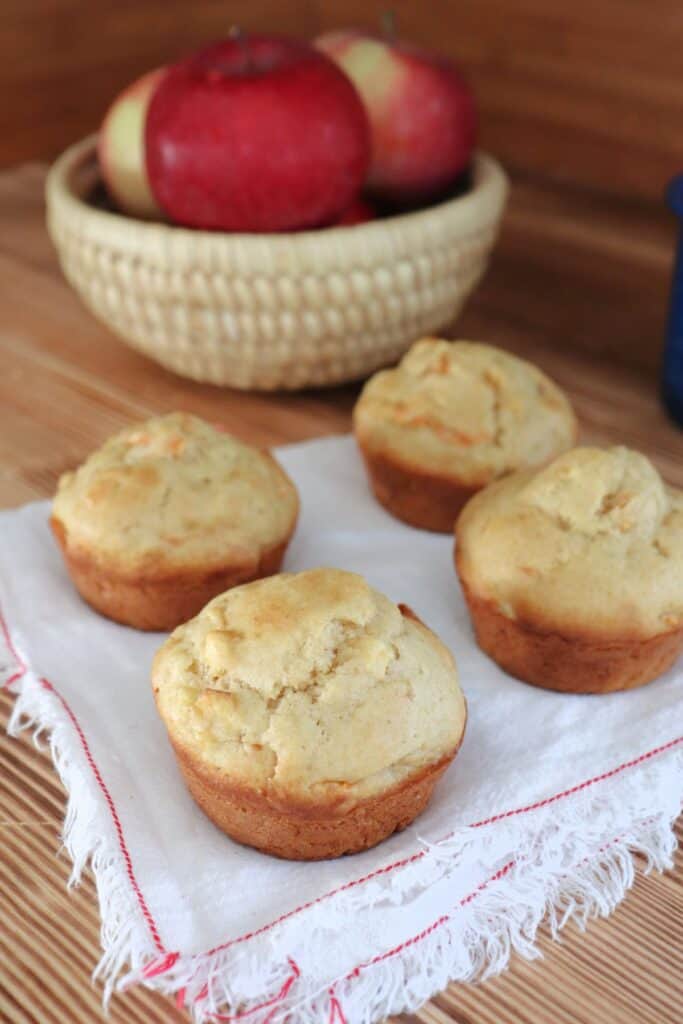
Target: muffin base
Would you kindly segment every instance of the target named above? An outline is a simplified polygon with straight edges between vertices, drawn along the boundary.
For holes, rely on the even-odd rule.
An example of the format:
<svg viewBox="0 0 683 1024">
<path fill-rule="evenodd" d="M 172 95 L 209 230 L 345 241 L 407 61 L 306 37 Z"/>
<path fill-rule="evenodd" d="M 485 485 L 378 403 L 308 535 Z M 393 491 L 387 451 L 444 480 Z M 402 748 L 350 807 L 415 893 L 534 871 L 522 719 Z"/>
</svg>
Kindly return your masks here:
<svg viewBox="0 0 683 1024">
<path fill-rule="evenodd" d="M 348 811 L 339 805 L 302 806 L 294 803 L 290 806 L 279 800 L 276 806 L 260 793 L 232 786 L 218 771 L 203 764 L 185 748 L 173 743 L 178 762 L 188 788 L 196 803 L 217 826 L 234 840 L 276 857 L 292 860 L 317 860 L 333 858 L 367 849 L 376 845 L 394 833 L 405 829 L 427 806 L 437 781 L 457 752 L 460 745 L 451 753 L 390 790 L 362 801 Z"/>
<path fill-rule="evenodd" d="M 455 521 L 460 511 L 470 498 L 480 490 L 482 486 L 466 486 L 451 478 L 432 473 L 418 467 L 409 467 L 381 453 L 366 451 L 359 442 L 359 446 L 365 463 L 371 487 L 377 499 L 392 515 L 414 527 L 441 533 L 452 533 Z"/>
<path fill-rule="evenodd" d="M 665 672 L 675 661 L 683 649 L 683 628 L 647 638 L 627 636 L 617 641 L 611 638 L 601 640 L 588 636 L 570 636 L 511 619 L 502 614 L 492 601 L 478 597 L 460 578 L 479 647 L 510 675 L 535 686 L 550 690 L 587 694 L 597 694 L 636 688 L 653 680 Z"/>
<path fill-rule="evenodd" d="M 278 544 L 262 552 L 257 565 L 228 565 L 216 570 L 189 570 L 155 576 L 142 574 L 125 576 L 106 571 L 101 564 L 81 551 L 75 552 L 70 548 L 63 524 L 52 516 L 50 523 L 61 549 L 71 579 L 83 599 L 99 613 L 121 624 L 147 631 L 169 631 L 198 614 L 208 601 L 231 587 L 276 573 L 280 568 L 291 534 Z"/>
</svg>

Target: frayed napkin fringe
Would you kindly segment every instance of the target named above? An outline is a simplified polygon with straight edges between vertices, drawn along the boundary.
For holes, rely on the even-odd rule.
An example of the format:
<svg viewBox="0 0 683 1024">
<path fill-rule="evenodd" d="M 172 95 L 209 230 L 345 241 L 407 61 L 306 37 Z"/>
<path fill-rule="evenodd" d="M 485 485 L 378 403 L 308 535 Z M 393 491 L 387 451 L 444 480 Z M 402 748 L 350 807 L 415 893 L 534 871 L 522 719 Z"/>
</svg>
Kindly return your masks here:
<svg viewBox="0 0 683 1024">
<path fill-rule="evenodd" d="M 104 1003 L 109 1001 L 117 978 L 127 965 L 144 962 L 159 953 L 150 944 L 150 938 L 128 875 L 109 809 L 96 782 L 73 722 L 54 691 L 27 669 L 21 679 L 21 687 L 7 727 L 8 734 L 15 737 L 22 731 L 32 730 L 34 744 L 40 748 L 47 738 L 52 759 L 67 796 L 67 805 L 61 840 L 73 864 L 68 884 L 70 888 L 78 884 L 85 868 L 90 864 L 95 879 L 100 909 L 101 925 L 100 939 L 104 954 L 93 975 L 104 979 Z"/>
<path fill-rule="evenodd" d="M 305 923 L 294 913 L 248 940 L 227 942 L 226 948 L 195 955 L 166 952 L 139 896 L 103 786 L 75 720 L 55 689 L 23 665 L 19 692 L 8 728 L 12 736 L 31 728 L 36 743 L 48 735 L 53 761 L 69 797 L 62 840 L 73 862 L 70 885 L 76 884 L 88 862 L 96 879 L 102 924 L 101 940 L 104 953 L 94 974 L 103 980 L 105 1004 L 115 989 L 139 982 L 176 996 L 198 1022 L 216 1020 L 271 1024 L 290 1018 L 298 1024 L 367 1024 L 394 1014 L 411 1011 L 452 981 L 475 981 L 502 971 L 514 951 L 529 959 L 540 955 L 535 938 L 544 919 L 553 939 L 570 919 L 584 928 L 589 919 L 611 913 L 633 883 L 636 867 L 646 870 L 671 868 L 676 842 L 672 826 L 683 805 L 683 743 L 572 794 L 479 825 L 460 829 L 438 844 L 423 844 L 419 857 L 367 884 L 347 887 L 305 909 Z M 483 882 L 418 934 L 337 977 L 326 977 L 325 938 L 332 931 L 343 933 L 360 909 L 407 905 L 431 884 L 456 878 L 464 863 L 481 868 Z M 298 964 L 317 962 L 315 976 L 306 977 Z"/>
</svg>

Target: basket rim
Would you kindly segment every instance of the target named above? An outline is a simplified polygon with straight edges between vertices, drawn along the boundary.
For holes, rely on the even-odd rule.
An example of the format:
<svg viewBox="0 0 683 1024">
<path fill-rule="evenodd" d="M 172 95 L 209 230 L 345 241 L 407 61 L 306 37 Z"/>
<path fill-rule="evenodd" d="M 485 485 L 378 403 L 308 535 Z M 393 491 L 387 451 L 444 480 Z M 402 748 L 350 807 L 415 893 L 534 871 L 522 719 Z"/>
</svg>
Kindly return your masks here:
<svg viewBox="0 0 683 1024">
<path fill-rule="evenodd" d="M 331 227 L 293 232 L 263 233 L 208 231 L 135 218 L 120 213 L 99 209 L 86 202 L 74 186 L 74 176 L 88 164 L 96 162 L 97 132 L 68 147 L 53 163 L 48 173 L 45 190 L 48 213 L 59 211 L 60 216 L 77 217 L 91 228 L 124 238 L 130 243 L 134 236 L 139 244 L 153 245 L 171 238 L 178 243 L 207 244 L 213 247 L 225 243 L 258 249 L 265 245 L 290 249 L 293 244 L 302 247 L 319 246 L 322 240 L 340 243 L 370 243 L 394 230 L 402 232 L 413 230 L 421 233 L 430 228 L 443 225 L 444 220 L 470 222 L 477 221 L 487 208 L 502 209 L 509 189 L 508 177 L 499 162 L 489 154 L 479 150 L 475 152 L 473 163 L 474 184 L 468 192 L 425 209 L 403 213 L 356 225 Z"/>
</svg>

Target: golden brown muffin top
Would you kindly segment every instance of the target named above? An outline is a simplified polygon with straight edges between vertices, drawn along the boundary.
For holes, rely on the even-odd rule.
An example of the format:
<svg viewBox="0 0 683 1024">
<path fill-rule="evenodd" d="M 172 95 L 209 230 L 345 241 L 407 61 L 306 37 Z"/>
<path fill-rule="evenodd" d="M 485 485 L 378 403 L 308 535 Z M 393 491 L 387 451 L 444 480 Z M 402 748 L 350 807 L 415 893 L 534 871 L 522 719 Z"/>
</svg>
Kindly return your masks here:
<svg viewBox="0 0 683 1024">
<path fill-rule="evenodd" d="M 177 629 L 156 654 L 152 675 L 158 708 L 176 747 L 221 772 L 229 783 L 261 792 L 282 805 L 352 801 L 382 792 L 456 749 L 465 723 L 465 705 L 452 655 L 431 631 L 410 617 L 358 575 L 335 569 L 319 569 L 295 574 L 283 574 L 232 589 L 209 603 L 199 616 Z"/>
<path fill-rule="evenodd" d="M 449 476 L 466 486 L 479 487 L 513 470 L 540 465 L 569 447 L 575 440 L 576 422 L 570 403 L 562 391 L 540 370 L 524 360 L 489 345 L 466 341 L 451 342 L 427 337 L 415 343 L 397 367 L 377 373 L 367 382 L 354 411 L 355 432 L 364 449 L 391 457 L 406 465 Z"/>
<path fill-rule="evenodd" d="M 127 428 L 107 441 L 75 471 L 61 476 L 52 511 L 66 531 L 68 545 L 126 571 L 188 567 L 207 568 L 256 562 L 262 551 L 281 542 L 293 528 L 298 509 L 298 497 L 292 482 L 269 454 L 249 446 L 190 414 L 173 413 Z"/>
<path fill-rule="evenodd" d="M 539 472 L 518 472 L 477 494 L 465 507 L 456 525 L 458 563 L 465 580 L 478 596 L 493 600 L 504 615 L 568 634 L 604 636 L 652 636 L 683 626 L 683 492 L 666 486 L 654 466 L 644 455 L 621 446 L 610 448 L 580 447 L 567 452 Z"/>
</svg>

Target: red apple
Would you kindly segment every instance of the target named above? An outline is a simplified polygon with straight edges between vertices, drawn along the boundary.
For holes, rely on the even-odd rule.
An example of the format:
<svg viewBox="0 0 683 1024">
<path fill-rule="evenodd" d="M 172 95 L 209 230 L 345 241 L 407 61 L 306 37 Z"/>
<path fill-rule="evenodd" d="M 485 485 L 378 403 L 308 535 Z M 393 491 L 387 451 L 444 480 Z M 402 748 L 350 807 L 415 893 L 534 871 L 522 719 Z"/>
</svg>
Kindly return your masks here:
<svg viewBox="0 0 683 1024">
<path fill-rule="evenodd" d="M 98 142 L 98 157 L 102 175 L 107 189 L 117 206 L 125 213 L 142 218 L 161 219 L 163 215 L 152 194 L 146 170 L 144 144 L 144 128 L 147 111 L 151 97 L 165 70 L 161 68 L 146 73 L 119 94 L 107 111 L 99 133 Z"/>
<path fill-rule="evenodd" d="M 446 58 L 407 44 L 350 30 L 326 34 L 316 40 L 316 46 L 335 60 L 355 84 L 365 104 L 371 125 L 372 155 L 367 186 L 383 200 L 400 204 L 414 204 L 435 198 L 449 186 L 468 165 L 476 139 L 476 113 L 472 94 L 454 64 Z"/>
<path fill-rule="evenodd" d="M 331 60 L 308 44 L 283 37 L 254 35 L 222 41 L 210 46 L 170 69 L 154 94 L 147 116 L 146 135 L 147 166 L 154 196 L 174 221 L 193 227 L 254 232 L 285 231 L 315 226 L 333 219 L 350 204 L 366 175 L 369 161 L 369 128 L 364 108 L 353 85 Z"/>
<path fill-rule="evenodd" d="M 329 226 L 351 226 L 367 222 L 376 218 L 376 213 L 372 206 L 365 200 L 361 198 L 356 198 L 346 210 Z"/>
</svg>

